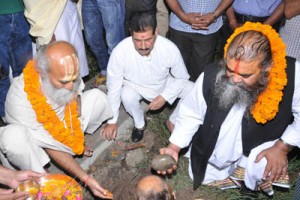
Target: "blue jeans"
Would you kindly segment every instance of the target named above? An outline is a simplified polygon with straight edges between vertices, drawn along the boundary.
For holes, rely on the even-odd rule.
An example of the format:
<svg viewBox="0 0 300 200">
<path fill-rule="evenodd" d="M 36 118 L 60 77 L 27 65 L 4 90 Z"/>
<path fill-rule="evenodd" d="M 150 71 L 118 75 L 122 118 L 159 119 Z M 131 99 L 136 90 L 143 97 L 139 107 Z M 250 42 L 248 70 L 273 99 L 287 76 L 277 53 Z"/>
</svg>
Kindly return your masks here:
<svg viewBox="0 0 300 200">
<path fill-rule="evenodd" d="M 106 71 L 109 56 L 114 48 L 124 37 L 124 0 L 83 0 L 82 5 L 82 16 L 84 27 L 85 38 L 93 53 L 96 57 L 99 68 L 102 71 Z"/>
<path fill-rule="evenodd" d="M 10 85 L 9 74 L 9 67 L 11 67 L 13 77 L 19 76 L 22 72 L 28 60 L 32 59 L 32 48 L 31 39 L 29 35 L 29 25 L 26 20 L 22 11 L 18 13 L 8 14 L 0 14 L 0 24 L 1 28 L 0 35 L 0 65 L 3 67 L 0 70 L 0 115 L 2 118 L 5 114 L 4 109 L 4 105 L 7 93 Z"/>
</svg>

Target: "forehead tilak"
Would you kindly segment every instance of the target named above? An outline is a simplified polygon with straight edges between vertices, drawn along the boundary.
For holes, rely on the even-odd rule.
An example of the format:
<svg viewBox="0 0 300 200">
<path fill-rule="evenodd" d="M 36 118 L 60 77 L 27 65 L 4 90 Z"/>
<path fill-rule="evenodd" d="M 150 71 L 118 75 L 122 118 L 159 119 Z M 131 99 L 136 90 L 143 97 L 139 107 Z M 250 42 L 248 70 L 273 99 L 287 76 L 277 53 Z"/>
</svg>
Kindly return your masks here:
<svg viewBox="0 0 300 200">
<path fill-rule="evenodd" d="M 78 74 L 79 62 L 77 57 L 76 54 L 70 54 L 72 55 L 67 55 L 59 58 L 59 63 L 64 67 L 65 71 L 65 75 L 63 79 L 63 80 L 67 81 L 71 81 L 74 77 L 75 75 L 75 78 Z M 73 73 L 76 71 L 76 74 Z"/>
</svg>

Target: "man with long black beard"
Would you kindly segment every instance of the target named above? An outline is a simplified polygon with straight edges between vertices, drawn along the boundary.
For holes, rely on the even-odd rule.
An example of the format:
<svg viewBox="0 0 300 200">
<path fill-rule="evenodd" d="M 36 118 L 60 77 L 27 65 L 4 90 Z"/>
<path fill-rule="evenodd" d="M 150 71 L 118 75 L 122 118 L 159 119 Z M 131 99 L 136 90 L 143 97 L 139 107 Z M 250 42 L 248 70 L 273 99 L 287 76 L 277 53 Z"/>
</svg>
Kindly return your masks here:
<svg viewBox="0 0 300 200">
<path fill-rule="evenodd" d="M 92 134 L 103 122 L 112 116 L 112 112 L 104 93 L 96 89 L 90 90 L 83 92 L 84 85 L 79 75 L 80 70 L 77 52 L 73 46 L 67 42 L 59 41 L 48 45 L 38 53 L 36 60 L 28 62 L 21 76 L 14 80 L 9 90 L 5 107 L 6 114 L 5 119 L 9 125 L 0 129 L 0 158 L 3 165 L 11 169 L 30 170 L 42 173 L 46 171 L 44 167 L 49 163 L 50 159 L 67 172 L 82 181 L 90 188 L 94 195 L 102 198 L 106 197 L 107 192 L 94 178 L 89 176 L 74 159 L 73 155 L 83 155 L 86 151 L 84 140 L 84 132 Z"/>
<path fill-rule="evenodd" d="M 278 180 L 286 180 L 287 168 L 287 153 L 295 146 L 300 146 L 300 126 L 299 122 L 300 104 L 300 63 L 291 58 L 285 57 L 285 46 L 279 36 L 270 26 L 248 22 L 242 27 L 236 30 L 225 47 L 225 58 L 223 64 L 212 64 L 207 66 L 204 72 L 198 79 L 193 89 L 185 99 L 179 104 L 179 110 L 176 120 L 175 127 L 170 138 L 169 147 L 161 149 L 160 154 L 168 154 L 178 160 L 178 154 L 181 149 L 190 145 L 191 143 L 189 173 L 194 182 L 194 189 L 198 188 L 200 184 L 218 185 L 218 182 L 227 184 L 237 179 L 244 181 L 246 186 L 251 190 L 262 189 L 270 196 L 274 192 L 267 186 L 278 185 L 289 188 L 289 184 L 279 184 Z M 171 169 L 160 173 L 171 173 L 177 168 L 177 164 Z M 236 168 L 241 174 L 237 174 Z M 234 175 L 239 175 L 238 179 Z"/>
</svg>

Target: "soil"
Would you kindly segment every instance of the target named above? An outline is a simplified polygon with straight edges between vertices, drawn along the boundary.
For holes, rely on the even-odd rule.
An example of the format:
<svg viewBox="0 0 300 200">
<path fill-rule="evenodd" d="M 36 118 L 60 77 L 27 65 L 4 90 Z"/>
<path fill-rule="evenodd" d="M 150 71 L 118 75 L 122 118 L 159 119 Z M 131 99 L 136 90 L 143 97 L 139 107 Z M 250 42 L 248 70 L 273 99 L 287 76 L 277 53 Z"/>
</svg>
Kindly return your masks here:
<svg viewBox="0 0 300 200">
<path fill-rule="evenodd" d="M 143 140 L 138 143 L 145 143 L 147 146 L 138 149 L 122 152 L 123 156 L 118 156 L 114 155 L 116 159 L 111 158 L 111 152 L 114 151 L 116 146 L 119 141 L 115 141 L 113 145 L 109 148 L 99 158 L 93 165 L 91 165 L 88 171 L 88 174 L 94 177 L 101 185 L 103 187 L 113 192 L 114 196 L 114 199 L 121 200 L 129 200 L 133 199 L 134 187 L 138 180 L 147 175 L 156 174 L 151 168 L 150 164 L 153 157 L 159 153 L 159 149 L 165 144 L 162 144 L 161 137 L 157 137 L 152 131 L 147 128 L 145 131 Z M 184 200 L 195 199 L 195 193 L 192 189 L 192 187 L 181 190 L 177 190 L 176 193 L 177 200 Z M 92 196 L 91 192 L 85 189 L 84 194 L 84 199 L 87 200 L 94 199 L 98 199 Z M 128 140 L 121 140 L 127 145 L 131 145 L 132 143 L 129 138 Z M 129 159 L 135 159 L 136 165 L 132 166 L 133 161 L 129 161 Z M 147 116 L 148 122 L 149 120 Z"/>
</svg>

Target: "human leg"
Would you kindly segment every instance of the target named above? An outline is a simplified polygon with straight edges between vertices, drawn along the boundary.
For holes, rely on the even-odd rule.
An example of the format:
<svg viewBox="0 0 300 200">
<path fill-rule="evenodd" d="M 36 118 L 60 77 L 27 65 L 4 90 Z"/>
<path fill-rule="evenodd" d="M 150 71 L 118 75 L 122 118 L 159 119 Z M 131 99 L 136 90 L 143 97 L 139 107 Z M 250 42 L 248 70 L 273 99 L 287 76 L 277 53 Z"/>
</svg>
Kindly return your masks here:
<svg viewBox="0 0 300 200">
<path fill-rule="evenodd" d="M 129 86 L 123 86 L 123 88 L 121 94 L 121 100 L 124 106 L 126 111 L 133 117 L 134 123 L 134 127 L 132 133 L 131 139 L 133 142 L 137 142 L 141 140 L 143 137 L 143 133 L 146 127 L 146 123 L 144 115 L 144 111 L 142 110 L 140 105 L 140 101 L 142 98 L 138 92 L 134 89 Z"/>
<path fill-rule="evenodd" d="M 273 146 L 277 140 L 272 141 L 266 142 L 252 149 L 248 157 L 246 166 L 245 167 L 245 174 L 244 178 L 245 184 L 248 188 L 252 190 L 261 189 L 269 196 L 273 195 L 274 192 L 272 188 L 272 185 L 285 188 L 289 188 L 290 187 L 289 183 L 289 179 L 288 175 L 285 177 L 280 176 L 279 180 L 275 181 L 272 183 L 267 179 L 267 180 L 263 180 L 263 174 L 267 164 L 267 160 L 266 158 L 262 158 L 259 162 L 255 162 L 257 157 L 260 152 L 264 150 Z"/>
<path fill-rule="evenodd" d="M 47 155 L 43 149 L 36 144 L 35 140 L 31 137 L 29 129 L 25 127 L 17 125 L 8 125 L 0 129 L 0 148 L 1 152 L 0 154 L 1 162 L 6 166 L 10 168 L 14 168 L 22 170 L 31 170 L 39 172 L 45 172 L 43 167 L 50 161 Z"/>
<path fill-rule="evenodd" d="M 191 35 L 191 33 L 181 32 L 183 31 L 178 31 L 174 29 L 170 28 L 170 40 L 174 42 L 180 51 L 189 74 L 191 75 L 191 58 L 193 51 L 192 53 L 193 47 L 192 41 L 193 42 L 190 37 Z"/>
<path fill-rule="evenodd" d="M 156 12 L 156 6 L 157 0 L 138 0 L 140 1 L 132 0 L 126 0 L 125 7 L 125 20 L 124 24 L 125 28 L 125 35 L 126 37 L 130 35 L 129 28 L 129 23 L 132 12 L 139 11 L 145 11 L 154 10 L 152 11 Z"/>
<path fill-rule="evenodd" d="M 134 122 L 134 126 L 139 129 L 141 129 L 145 126 L 144 113 L 140 105 L 140 102 L 142 98 L 138 92 L 136 90 L 129 86 L 123 86 L 121 94 L 121 99 L 123 106 L 124 104 L 125 109 L 133 118 Z"/>
<path fill-rule="evenodd" d="M 29 26 L 26 21 L 22 12 L 19 13 L 3 15 L 0 15 L 0 23 L 2 28 L 0 35 L 0 63 L 1 67 L 0 72 L 1 76 L 0 77 L 0 117 L 4 117 L 4 105 L 6 98 L 7 93 L 10 85 L 9 74 L 9 68 L 11 65 L 13 75 L 14 77 L 20 75 L 28 60 L 32 58 L 31 40 L 29 36 Z"/>
<path fill-rule="evenodd" d="M 81 120 L 83 130 L 87 133 L 88 133 L 92 134 L 104 121 L 112 117 L 112 111 L 109 104 L 108 103 L 106 95 L 104 93 L 97 89 L 93 89 L 87 91 L 83 93 L 81 97 L 82 107 L 82 114 L 80 118 Z"/>
<path fill-rule="evenodd" d="M 102 18 L 101 8 L 98 5 L 97 1 L 91 0 L 84 0 L 82 3 L 82 16 L 84 27 L 85 38 L 91 50 L 95 56 L 97 61 L 98 66 L 101 72 L 102 71 L 106 71 L 106 69 L 108 61 L 108 50 L 106 44 L 105 45 L 104 32 L 103 33 L 104 28 Z"/>
<path fill-rule="evenodd" d="M 211 34 L 207 35 L 197 34 L 192 34 L 192 50 L 190 64 L 190 70 L 189 72 L 191 77 L 190 80 L 195 81 L 196 81 L 199 76 L 203 71 L 204 70 L 204 66 L 208 64 L 213 62 L 215 54 L 215 50 L 217 45 L 219 32 L 218 32 Z"/>
<path fill-rule="evenodd" d="M 157 19 L 157 23 L 158 31 L 159 35 L 166 37 L 168 31 L 169 25 L 169 12 L 165 4 L 164 0 L 158 0 L 157 3 L 156 8 L 157 6 L 157 15 L 156 13 Z"/>
<path fill-rule="evenodd" d="M 98 0 L 98 5 L 101 11 L 102 18 L 103 22 L 103 25 L 105 29 L 106 35 L 106 40 L 108 47 L 108 54 L 110 55 L 113 49 L 120 41 L 124 39 L 125 36 L 124 31 L 124 22 L 123 9 L 122 0 Z"/>
<path fill-rule="evenodd" d="M 67 0 L 67 3 L 61 16 L 55 29 L 54 33 L 57 41 L 59 40 L 63 40 L 68 42 L 72 44 L 75 48 L 78 54 L 80 69 L 80 76 L 83 77 L 89 74 L 89 70 L 87 60 L 85 49 L 85 46 L 82 33 L 79 16 L 77 8 L 75 3 L 70 0 Z"/>
<path fill-rule="evenodd" d="M 29 29 L 30 29 L 29 25 L 24 16 L 23 12 L 19 12 L 21 13 L 17 13 L 13 14 L 14 18 L 13 23 L 13 29 L 12 34 L 10 40 L 10 48 L 8 49 L 10 53 L 10 65 L 12 69 L 12 73 L 13 77 L 19 76 L 22 73 L 23 69 L 28 61 L 33 58 L 32 57 L 32 43 L 31 39 L 29 35 Z"/>
</svg>

